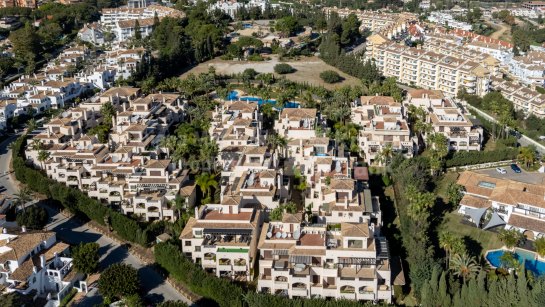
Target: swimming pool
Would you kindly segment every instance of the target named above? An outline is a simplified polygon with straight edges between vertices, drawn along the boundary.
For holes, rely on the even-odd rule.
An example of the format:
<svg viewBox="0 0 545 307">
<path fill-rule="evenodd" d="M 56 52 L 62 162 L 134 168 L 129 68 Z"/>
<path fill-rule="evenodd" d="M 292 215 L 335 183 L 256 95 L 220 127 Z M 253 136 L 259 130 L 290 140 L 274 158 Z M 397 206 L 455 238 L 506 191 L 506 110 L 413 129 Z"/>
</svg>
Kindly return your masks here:
<svg viewBox="0 0 545 307">
<path fill-rule="evenodd" d="M 239 100 L 244 101 L 257 102 L 259 106 L 260 106 L 265 103 L 270 104 L 276 104 L 276 100 L 272 99 L 269 99 L 265 101 L 261 98 L 255 97 L 238 97 L 238 93 L 236 91 L 232 91 L 227 95 L 227 100 Z M 289 101 L 284 104 L 284 108 L 297 108 L 300 106 L 299 103 L 293 101 Z"/>
<path fill-rule="evenodd" d="M 526 269 L 532 272 L 537 275 L 545 275 L 545 262 L 536 260 L 536 255 L 532 252 L 520 249 L 515 249 L 515 257 L 520 263 L 524 263 Z M 497 267 L 502 267 L 502 264 L 500 258 L 506 251 L 502 250 L 493 250 L 486 253 L 486 258 L 492 266 Z"/>
</svg>

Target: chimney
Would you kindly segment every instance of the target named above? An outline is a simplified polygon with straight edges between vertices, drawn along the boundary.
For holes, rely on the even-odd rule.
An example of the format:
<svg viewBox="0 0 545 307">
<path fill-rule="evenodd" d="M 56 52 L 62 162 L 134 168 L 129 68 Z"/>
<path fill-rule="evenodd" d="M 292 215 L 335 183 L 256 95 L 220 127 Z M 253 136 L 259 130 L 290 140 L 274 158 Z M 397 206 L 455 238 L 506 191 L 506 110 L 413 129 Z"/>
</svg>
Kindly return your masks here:
<svg viewBox="0 0 545 307">
<path fill-rule="evenodd" d="M 46 267 L 46 262 L 45 255 L 43 254 L 41 255 L 40 256 L 40 265 L 42 268 L 42 269 Z"/>
<path fill-rule="evenodd" d="M 198 221 L 199 217 L 199 213 L 197 205 L 194 209 L 195 219 L 197 219 Z"/>
<path fill-rule="evenodd" d="M 21 228 L 21 232 L 24 233 L 26 233 L 26 226 L 22 226 Z"/>
</svg>

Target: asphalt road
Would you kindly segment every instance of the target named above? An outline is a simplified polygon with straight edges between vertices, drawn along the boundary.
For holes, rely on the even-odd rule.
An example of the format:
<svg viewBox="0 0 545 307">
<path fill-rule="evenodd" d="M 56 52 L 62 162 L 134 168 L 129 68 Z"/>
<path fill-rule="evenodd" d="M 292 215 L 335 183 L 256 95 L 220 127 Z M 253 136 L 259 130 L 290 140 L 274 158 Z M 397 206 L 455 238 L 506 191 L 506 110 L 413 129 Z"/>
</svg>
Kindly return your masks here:
<svg viewBox="0 0 545 307">
<path fill-rule="evenodd" d="M 101 256 L 100 261 L 100 265 L 102 269 L 119 262 L 127 263 L 137 269 L 140 277 L 142 292 L 145 296 L 146 301 L 153 303 L 157 303 L 168 300 L 180 300 L 191 305 L 191 302 L 172 287 L 166 283 L 164 278 L 152 268 L 144 265 L 140 260 L 130 254 L 126 248 L 118 244 L 112 240 L 88 228 L 78 220 L 73 218 L 67 218 L 61 214 L 56 209 L 41 203 L 47 210 L 51 218 L 50 223 L 46 226 L 48 230 L 55 231 L 58 238 L 67 243 L 73 245 L 85 242 L 96 242 L 100 245 L 99 253 Z M 9 165 L 11 158 L 11 150 L 7 147 L 11 142 L 17 138 L 17 134 L 9 137 L 0 143 L 0 190 L 12 194 L 18 192 L 15 183 L 11 180 L 9 174 L 3 174 L 9 171 Z M 97 294 L 97 291 L 93 291 L 77 306 L 92 306 L 96 305 L 102 301 L 101 297 Z"/>
<path fill-rule="evenodd" d="M 12 195 L 17 192 L 17 188 L 15 184 L 11 179 L 8 173 L 9 169 L 9 165 L 11 160 L 11 149 L 8 148 L 8 145 L 18 137 L 18 135 L 12 135 L 1 141 L 0 146 L 0 192 L 4 192 L 8 194 Z"/>
</svg>

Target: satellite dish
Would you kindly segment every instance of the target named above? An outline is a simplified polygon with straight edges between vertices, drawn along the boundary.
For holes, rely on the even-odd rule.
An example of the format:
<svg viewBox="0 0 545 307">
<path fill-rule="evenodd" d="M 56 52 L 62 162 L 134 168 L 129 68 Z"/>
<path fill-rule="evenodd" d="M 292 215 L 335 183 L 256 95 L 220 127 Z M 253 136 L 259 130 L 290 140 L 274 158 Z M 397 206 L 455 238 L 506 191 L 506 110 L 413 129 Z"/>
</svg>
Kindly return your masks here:
<svg viewBox="0 0 545 307">
<path fill-rule="evenodd" d="M 277 239 L 281 238 L 282 234 L 281 232 L 277 232 L 276 234 L 276 238 L 279 238 Z"/>
<path fill-rule="evenodd" d="M 76 147 L 76 149 L 80 150 L 84 149 L 83 146 L 84 145 L 78 144 Z"/>
<path fill-rule="evenodd" d="M 69 113 L 67 112 L 63 112 L 62 115 L 63 118 L 65 118 L 69 116 Z"/>
<path fill-rule="evenodd" d="M 266 236 L 268 236 L 266 237 L 270 239 L 273 235 L 272 232 L 267 232 Z"/>
<path fill-rule="evenodd" d="M 286 232 L 282 232 L 282 238 L 285 238 L 283 239 L 287 238 L 287 233 Z"/>
<path fill-rule="evenodd" d="M 117 156 L 112 156 L 112 161 L 113 163 L 117 163 L 119 160 Z"/>
<path fill-rule="evenodd" d="M 300 239 L 301 234 L 299 229 L 297 230 L 293 233 L 293 238 L 297 240 Z"/>
<path fill-rule="evenodd" d="M 93 146 L 94 145 L 91 144 L 87 145 L 87 149 L 90 150 L 94 149 L 93 148 Z"/>
<path fill-rule="evenodd" d="M 287 237 L 290 238 L 292 237 L 292 233 L 287 233 Z"/>
</svg>

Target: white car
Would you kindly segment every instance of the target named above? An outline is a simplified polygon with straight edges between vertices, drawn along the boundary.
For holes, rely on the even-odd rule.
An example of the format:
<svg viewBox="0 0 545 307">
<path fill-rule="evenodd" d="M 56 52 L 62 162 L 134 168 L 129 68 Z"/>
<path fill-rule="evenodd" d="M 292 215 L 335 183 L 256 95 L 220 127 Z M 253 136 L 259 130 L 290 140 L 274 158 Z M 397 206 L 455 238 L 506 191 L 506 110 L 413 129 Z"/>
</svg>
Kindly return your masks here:
<svg viewBox="0 0 545 307">
<path fill-rule="evenodd" d="M 502 174 L 506 174 L 506 169 L 505 169 L 501 167 L 497 167 L 496 170 L 498 173 Z"/>
</svg>

